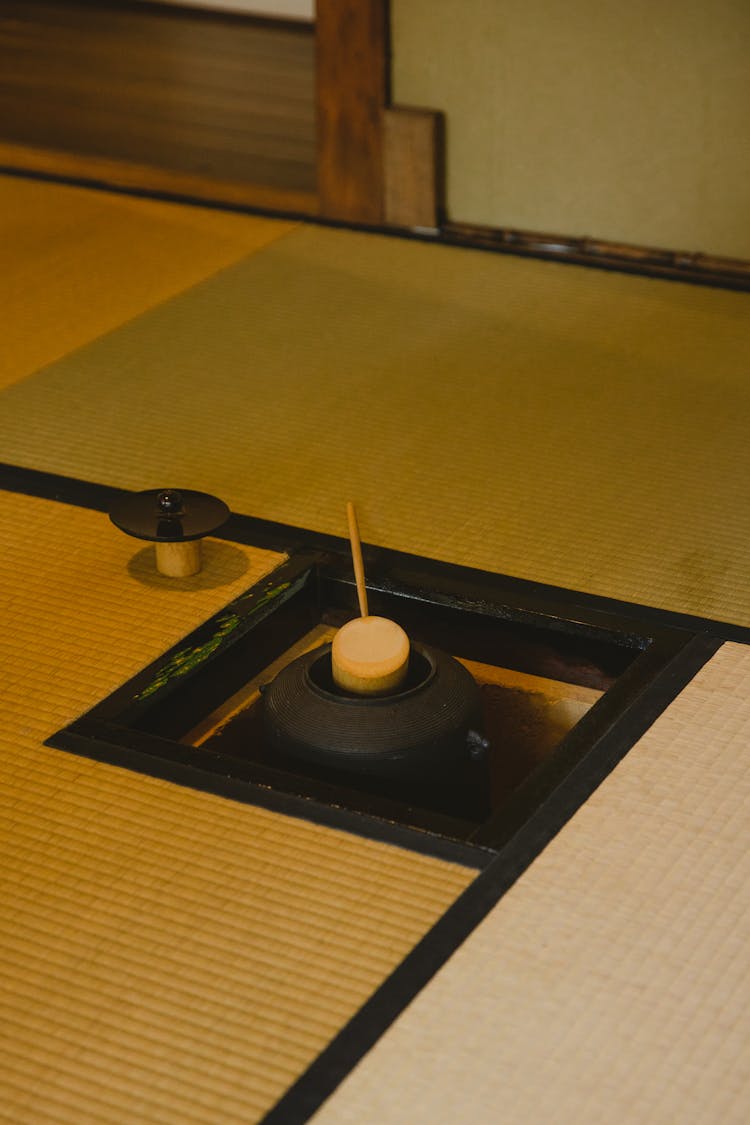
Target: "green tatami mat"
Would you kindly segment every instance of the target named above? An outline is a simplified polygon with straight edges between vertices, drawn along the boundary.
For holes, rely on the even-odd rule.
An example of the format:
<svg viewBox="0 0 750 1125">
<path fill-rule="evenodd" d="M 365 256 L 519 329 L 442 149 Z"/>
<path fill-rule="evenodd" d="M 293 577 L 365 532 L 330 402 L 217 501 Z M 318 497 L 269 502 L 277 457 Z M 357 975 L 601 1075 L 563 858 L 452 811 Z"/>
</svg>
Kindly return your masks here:
<svg viewBox="0 0 750 1125">
<path fill-rule="evenodd" d="M 0 348 L 0 387 L 8 386 L 168 298 L 294 229 L 292 223 L 132 197 L 126 195 L 0 175 L 0 306 L 2 310 L 2 344 Z"/>
<path fill-rule="evenodd" d="M 13 463 L 132 488 L 172 484 L 214 491 L 241 512 L 343 535 L 345 499 L 358 501 L 364 539 L 408 551 L 596 593 L 750 625 L 750 511 L 747 494 L 750 339 L 750 295 L 341 231 L 303 228 L 20 383 L 0 396 L 2 458 Z"/>
</svg>

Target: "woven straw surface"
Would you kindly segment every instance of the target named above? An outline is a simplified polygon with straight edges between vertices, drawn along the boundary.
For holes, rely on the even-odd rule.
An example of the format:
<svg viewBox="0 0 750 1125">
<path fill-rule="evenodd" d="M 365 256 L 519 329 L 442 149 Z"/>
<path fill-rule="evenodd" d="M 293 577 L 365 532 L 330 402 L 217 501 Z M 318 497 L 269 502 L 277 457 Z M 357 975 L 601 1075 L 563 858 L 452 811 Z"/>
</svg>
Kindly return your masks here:
<svg viewBox="0 0 750 1125">
<path fill-rule="evenodd" d="M 419 1125 L 563 1122 L 744 1123 L 750 1118 L 750 963 L 750 647 L 725 645 L 530 868 L 314 1118 L 316 1125 Z"/>
<path fill-rule="evenodd" d="M 408 551 L 624 599 L 750 624 L 750 509 L 745 500 L 750 459 L 747 426 L 750 409 L 750 295 L 341 231 L 304 227 L 5 392 L 0 420 L 5 460 L 135 488 L 175 474 L 228 499 L 237 511 L 342 534 L 344 500 L 358 500 L 363 538 Z"/>
<path fill-rule="evenodd" d="M 3 310 L 3 334 L 0 369 L 0 388 L 13 382 L 179 292 L 293 229 L 293 224 L 71 187 L 0 176 L 0 306 Z"/>
<path fill-rule="evenodd" d="M 474 872 L 412 853 L 44 748 L 41 741 L 89 707 L 280 561 L 276 554 L 208 541 L 203 574 L 176 582 L 156 578 L 150 558 L 98 513 L 0 492 L 2 547 L 0 553 L 1 653 L 0 798 L 0 1120 L 26 1125 L 53 1122 L 251 1123 L 270 1107 L 474 876 Z"/>
<path fill-rule="evenodd" d="M 0 425 L 4 461 L 136 488 L 176 478 L 220 494 L 239 511 L 342 534 L 344 499 L 357 499 L 364 538 L 398 548 L 636 601 L 750 624 L 750 514 L 746 502 L 750 296 L 334 231 L 270 224 L 26 183 L 22 195 L 0 180 L 0 193 L 17 210 L 3 248 L 9 251 L 6 340 Z M 271 1104 L 469 881 L 472 872 L 45 749 L 42 740 L 115 687 L 274 564 L 274 556 L 214 542 L 199 580 L 155 580 L 150 558 L 93 513 L 3 494 L 1 802 L 3 974 L 0 996 L 0 1118 L 11 1122 L 252 1121 Z M 325 1108 L 320 1119 L 333 1122 L 747 1120 L 747 944 L 748 649 L 728 645 L 608 779 Z"/>
</svg>

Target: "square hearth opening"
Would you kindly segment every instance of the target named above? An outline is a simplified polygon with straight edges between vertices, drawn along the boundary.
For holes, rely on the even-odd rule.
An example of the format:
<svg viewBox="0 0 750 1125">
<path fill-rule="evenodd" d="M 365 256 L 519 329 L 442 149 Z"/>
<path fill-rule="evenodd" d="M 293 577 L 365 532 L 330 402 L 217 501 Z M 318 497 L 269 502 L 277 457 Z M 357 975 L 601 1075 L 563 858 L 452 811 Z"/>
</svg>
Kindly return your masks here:
<svg viewBox="0 0 750 1125">
<path fill-rule="evenodd" d="M 490 746 L 479 765 L 472 761 L 448 777 L 380 778 L 310 764 L 274 750 L 263 732 L 261 689 L 295 658 L 331 640 L 338 626 L 357 615 L 357 598 L 347 557 L 308 551 L 294 556 L 263 582 L 234 601 L 184 641 L 55 738 L 51 744 L 105 758 L 107 745 L 112 749 L 111 760 L 208 789 L 231 781 L 233 796 L 262 801 L 269 792 L 286 795 L 303 816 L 320 809 L 362 818 L 362 832 L 375 820 L 451 840 L 495 849 L 541 806 L 623 717 L 644 687 L 685 641 L 683 635 L 596 610 L 570 609 L 538 588 L 520 589 L 513 581 L 420 560 L 392 559 L 384 552 L 369 561 L 369 612 L 395 619 L 414 643 L 437 647 L 463 663 L 479 685 L 484 734 Z"/>
</svg>

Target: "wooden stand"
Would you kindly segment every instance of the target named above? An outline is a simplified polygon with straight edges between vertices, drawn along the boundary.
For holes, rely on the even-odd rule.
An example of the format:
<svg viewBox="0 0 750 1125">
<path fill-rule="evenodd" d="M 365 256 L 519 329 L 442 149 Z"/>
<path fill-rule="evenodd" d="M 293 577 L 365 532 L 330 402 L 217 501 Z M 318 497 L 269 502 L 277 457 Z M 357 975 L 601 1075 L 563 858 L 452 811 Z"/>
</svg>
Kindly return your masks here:
<svg viewBox="0 0 750 1125">
<path fill-rule="evenodd" d="M 156 542 L 155 546 L 157 570 L 163 575 L 171 577 L 187 577 L 200 572 L 202 563 L 200 539 L 182 542 Z"/>
<path fill-rule="evenodd" d="M 137 539 L 154 542 L 157 572 L 168 577 L 183 578 L 197 574 L 202 568 L 200 541 L 223 525 L 231 515 L 228 506 L 217 497 L 199 491 L 168 488 L 121 494 L 110 513 L 110 520 L 121 530 Z"/>
</svg>

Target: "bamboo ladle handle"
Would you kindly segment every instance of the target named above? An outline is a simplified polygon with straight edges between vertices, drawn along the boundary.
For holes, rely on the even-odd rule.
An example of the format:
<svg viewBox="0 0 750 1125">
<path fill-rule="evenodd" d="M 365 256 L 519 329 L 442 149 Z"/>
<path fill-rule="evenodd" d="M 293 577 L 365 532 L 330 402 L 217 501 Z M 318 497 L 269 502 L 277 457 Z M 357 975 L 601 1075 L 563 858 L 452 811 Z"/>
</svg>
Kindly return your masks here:
<svg viewBox="0 0 750 1125">
<path fill-rule="evenodd" d="M 334 682 L 345 691 L 362 695 L 381 695 L 392 691 L 402 683 L 407 674 L 410 649 L 409 637 L 397 623 L 387 618 L 369 615 L 362 550 L 354 505 L 350 501 L 347 505 L 347 515 L 360 617 L 348 622 L 338 630 L 333 641 L 331 653 Z"/>
<path fill-rule="evenodd" d="M 365 580 L 364 566 L 356 512 L 353 504 L 350 500 L 347 504 L 347 515 L 352 557 L 360 614 L 363 618 L 368 616 L 368 601 Z"/>
</svg>

